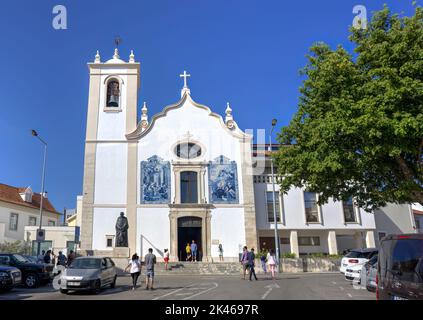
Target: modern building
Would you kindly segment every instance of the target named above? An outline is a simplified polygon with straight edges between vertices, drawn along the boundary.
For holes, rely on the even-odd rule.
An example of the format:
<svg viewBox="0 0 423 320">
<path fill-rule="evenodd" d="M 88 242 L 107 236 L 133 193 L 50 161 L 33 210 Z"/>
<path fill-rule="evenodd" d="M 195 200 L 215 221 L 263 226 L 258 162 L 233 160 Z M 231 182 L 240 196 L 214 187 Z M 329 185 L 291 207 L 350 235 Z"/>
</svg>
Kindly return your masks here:
<svg viewBox="0 0 423 320">
<path fill-rule="evenodd" d="M 40 250 L 52 250 L 57 255 L 60 250 L 65 254 L 69 253 L 70 249 L 75 251 L 76 246 L 74 241 L 75 239 L 75 227 L 69 226 L 47 226 L 42 228 L 45 230 L 45 241 L 41 243 Z M 37 252 L 36 232 L 39 227 L 33 226 L 27 226 L 24 228 L 27 239 L 25 240 L 31 242 L 31 254 L 35 256 Z"/>
<path fill-rule="evenodd" d="M 206 262 L 218 260 L 218 245 L 223 244 L 225 261 L 237 261 L 244 245 L 256 248 L 272 248 L 275 223 L 273 219 L 272 188 L 268 155 L 258 152 L 261 146 L 253 146 L 253 136 L 240 129 L 235 120 L 231 107 L 228 103 L 224 117 L 213 112 L 210 108 L 195 101 L 187 84 L 188 73 L 181 74 L 183 85 L 179 100 L 165 107 L 161 112 L 149 118 L 146 102 L 140 110 L 140 121 L 138 121 L 138 93 L 140 86 L 140 63 L 136 62 L 132 51 L 128 62 L 121 60 L 117 48 L 112 59 L 102 62 L 98 52 L 93 63 L 89 63 L 89 92 L 85 149 L 83 192 L 81 210 L 77 209 L 81 228 L 81 249 L 91 254 L 106 254 L 110 256 L 126 258 L 134 252 L 143 255 L 152 247 L 160 261 L 165 248 L 169 249 L 172 260 L 185 260 L 185 246 L 194 240 L 199 246 L 199 258 Z M 346 202 L 330 202 L 322 206 L 317 205 L 318 195 L 294 188 L 285 195 L 280 194 L 276 185 L 278 218 L 277 227 L 283 252 L 291 252 L 297 255 L 318 252 L 333 254 L 354 247 L 376 247 L 375 234 L 377 229 L 375 215 L 355 207 L 353 199 Z M 127 218 L 128 247 L 121 247 L 116 238 L 116 222 L 122 211 Z"/>
<path fill-rule="evenodd" d="M 416 232 L 421 233 L 423 233 L 423 206 L 420 204 L 415 203 L 415 204 L 412 205 L 412 210 L 415 223 L 415 228 Z"/>
<path fill-rule="evenodd" d="M 25 226 L 39 226 L 40 218 L 40 205 L 41 195 L 32 191 L 31 187 L 16 187 L 4 184 L 0 184 L 0 243 L 7 242 L 24 241 L 28 238 L 25 232 Z M 61 214 L 54 207 L 45 194 L 43 201 L 43 215 L 42 226 L 55 226 L 59 225 Z"/>
</svg>

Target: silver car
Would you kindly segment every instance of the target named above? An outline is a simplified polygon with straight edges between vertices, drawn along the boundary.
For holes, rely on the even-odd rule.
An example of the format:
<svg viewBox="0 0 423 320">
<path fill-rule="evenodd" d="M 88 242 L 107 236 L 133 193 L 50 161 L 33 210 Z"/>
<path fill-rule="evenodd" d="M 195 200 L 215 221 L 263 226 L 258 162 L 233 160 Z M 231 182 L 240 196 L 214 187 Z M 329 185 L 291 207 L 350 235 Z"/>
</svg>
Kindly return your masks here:
<svg viewBox="0 0 423 320">
<path fill-rule="evenodd" d="M 60 288 L 60 292 L 66 294 L 71 290 L 76 291 L 88 290 L 97 293 L 99 293 L 101 289 L 107 286 L 114 288 L 116 284 L 117 273 L 114 262 L 109 257 L 79 257 L 74 260 L 71 265 L 62 272 L 59 282 Z"/>
</svg>

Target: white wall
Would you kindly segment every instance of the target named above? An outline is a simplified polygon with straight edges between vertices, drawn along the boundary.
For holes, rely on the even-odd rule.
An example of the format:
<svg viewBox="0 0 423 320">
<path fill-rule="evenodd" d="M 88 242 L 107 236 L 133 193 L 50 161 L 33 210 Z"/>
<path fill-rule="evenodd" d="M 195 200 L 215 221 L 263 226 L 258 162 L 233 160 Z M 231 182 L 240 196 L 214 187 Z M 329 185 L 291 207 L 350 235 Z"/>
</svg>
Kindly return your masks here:
<svg viewBox="0 0 423 320">
<path fill-rule="evenodd" d="M 120 215 L 120 211 L 126 213 L 126 208 L 94 208 L 93 219 L 93 241 L 92 248 L 96 250 L 110 250 L 113 248 L 107 248 L 106 235 L 115 235 L 116 233 L 115 227 L 117 219 Z M 136 226 L 128 226 L 132 228 Z"/>
<path fill-rule="evenodd" d="M 159 118 L 155 121 L 154 125 L 151 130 L 147 135 L 141 138 L 138 145 L 138 203 L 140 199 L 140 162 L 146 160 L 152 156 L 156 155 L 167 161 L 177 161 L 177 157 L 174 153 L 174 148 L 179 140 L 185 140 L 185 135 L 189 132 L 192 136 L 191 140 L 198 142 L 203 146 L 203 154 L 199 158 L 191 160 L 194 163 L 201 161 L 210 161 L 222 155 L 237 163 L 238 187 L 240 203 L 243 203 L 241 167 L 240 141 L 222 127 L 221 123 L 217 118 L 210 116 L 207 111 L 193 105 L 188 98 L 182 107 L 168 111 L 167 116 Z M 171 201 L 173 201 L 175 193 L 174 178 L 173 172 L 171 172 L 172 187 L 171 188 Z M 206 189 L 206 198 L 208 202 L 208 189 Z"/>
<path fill-rule="evenodd" d="M 161 208 L 137 208 L 137 252 L 141 257 L 148 253 L 148 248 L 153 248 L 153 253 L 157 255 L 157 258 L 163 258 L 164 249 L 170 249 L 170 232 L 169 209 L 168 207 Z M 177 253 L 170 252 L 170 255 L 174 255 L 177 256 Z"/>
<path fill-rule="evenodd" d="M 382 208 L 375 210 L 375 216 L 377 231 L 375 235 L 375 240 L 378 244 L 378 232 L 384 232 L 388 234 L 414 233 L 415 231 L 413 227 L 414 225 L 412 213 L 409 205 L 388 204 L 388 205 Z"/>
<path fill-rule="evenodd" d="M 217 208 L 212 211 L 211 226 L 211 240 L 218 240 L 222 244 L 224 257 L 231 257 L 238 258 L 240 251 L 245 244 L 245 233 L 244 212 L 244 208 Z M 212 257 L 219 257 L 218 246 L 217 244 L 211 246 L 211 253 Z"/>
<path fill-rule="evenodd" d="M 8 239 L 3 239 L 9 241 L 25 240 L 26 236 L 24 230 L 25 226 L 29 225 L 29 217 L 31 216 L 37 218 L 37 225 L 39 225 L 39 210 L 10 204 L 4 202 L 0 202 L 0 224 L 4 224 L 4 229 L 3 234 L 0 235 L 0 241 L 2 237 Z M 55 214 L 45 211 L 43 211 L 43 216 L 42 225 L 48 225 L 48 221 L 51 220 L 55 221 L 56 227 L 59 223 L 59 215 Z M 10 221 L 10 213 L 18 213 L 18 226 L 17 231 L 13 231 L 9 229 Z M 0 228 L 0 232 L 2 231 Z"/>
<path fill-rule="evenodd" d="M 123 143 L 103 143 L 97 145 L 95 172 L 94 204 L 126 204 L 127 172 L 127 144 Z"/>
</svg>

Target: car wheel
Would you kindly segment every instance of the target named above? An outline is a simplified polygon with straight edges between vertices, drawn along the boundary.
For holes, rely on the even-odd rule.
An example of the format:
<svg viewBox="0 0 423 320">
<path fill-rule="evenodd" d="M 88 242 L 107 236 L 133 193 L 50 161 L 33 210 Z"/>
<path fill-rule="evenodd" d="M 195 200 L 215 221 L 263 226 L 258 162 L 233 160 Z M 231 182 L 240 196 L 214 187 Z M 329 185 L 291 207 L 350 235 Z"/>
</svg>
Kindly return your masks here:
<svg viewBox="0 0 423 320">
<path fill-rule="evenodd" d="M 24 282 L 26 287 L 31 288 L 36 288 L 39 284 L 39 280 L 37 275 L 33 273 L 29 273 L 25 278 L 25 280 Z"/>
<path fill-rule="evenodd" d="M 68 290 L 66 289 L 60 289 L 60 292 L 63 294 L 67 294 L 68 292 Z"/>
<path fill-rule="evenodd" d="M 101 290 L 101 282 L 98 278 L 98 280 L 96 280 L 93 292 L 96 294 L 99 294 Z"/>
<path fill-rule="evenodd" d="M 116 284 L 117 276 L 115 276 L 111 284 L 110 283 L 110 288 L 113 288 L 111 289 L 115 288 Z"/>
</svg>

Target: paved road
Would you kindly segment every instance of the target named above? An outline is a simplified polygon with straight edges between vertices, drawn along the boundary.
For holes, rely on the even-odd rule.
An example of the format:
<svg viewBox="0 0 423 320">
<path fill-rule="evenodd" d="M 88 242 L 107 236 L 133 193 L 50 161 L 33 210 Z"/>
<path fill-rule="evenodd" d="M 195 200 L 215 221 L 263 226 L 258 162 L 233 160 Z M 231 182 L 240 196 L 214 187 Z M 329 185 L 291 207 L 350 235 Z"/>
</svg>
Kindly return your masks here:
<svg viewBox="0 0 423 320">
<path fill-rule="evenodd" d="M 236 276 L 198 276 L 164 275 L 156 278 L 156 290 L 147 292 L 142 285 L 134 291 L 130 290 L 131 277 L 118 277 L 116 288 L 103 290 L 99 295 L 93 295 L 89 293 L 72 293 L 65 295 L 57 291 L 50 285 L 35 289 L 17 288 L 8 293 L 0 293 L 0 300 L 31 299 L 35 300 L 50 299 L 80 300 L 91 299 L 117 300 L 121 299 L 132 300 L 194 300 L 198 299 L 217 300 L 275 300 L 284 299 L 329 300 L 375 300 L 375 294 L 363 289 L 357 289 L 340 274 L 336 273 L 319 274 L 304 273 L 300 274 L 284 274 L 274 281 L 261 276 L 258 281 L 243 280 Z"/>
</svg>

